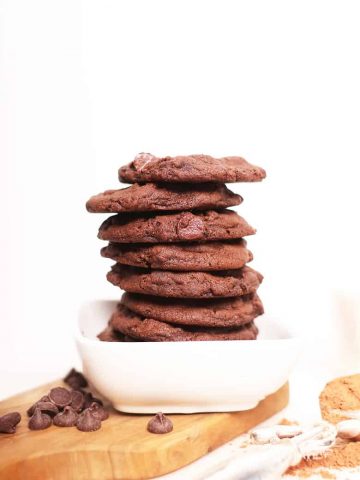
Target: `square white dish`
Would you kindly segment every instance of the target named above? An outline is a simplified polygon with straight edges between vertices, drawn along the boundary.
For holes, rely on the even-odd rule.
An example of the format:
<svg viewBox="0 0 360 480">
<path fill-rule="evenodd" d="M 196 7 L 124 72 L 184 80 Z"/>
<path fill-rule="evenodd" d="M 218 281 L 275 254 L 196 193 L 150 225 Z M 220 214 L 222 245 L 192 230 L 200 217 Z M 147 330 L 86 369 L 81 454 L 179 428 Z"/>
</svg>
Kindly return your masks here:
<svg viewBox="0 0 360 480">
<path fill-rule="evenodd" d="M 167 413 L 219 412 L 247 410 L 256 406 L 263 398 L 279 389 L 287 380 L 301 350 L 301 340 L 295 337 L 284 327 L 266 315 L 259 317 L 257 324 L 261 330 L 257 341 L 140 342 L 102 342 L 97 339 L 97 334 L 104 329 L 118 302 L 107 300 L 99 300 L 85 303 L 80 310 L 78 328 L 76 334 L 76 342 L 82 360 L 84 373 L 95 388 L 110 401 L 117 410 L 130 413 L 149 414 L 161 411 Z"/>
</svg>

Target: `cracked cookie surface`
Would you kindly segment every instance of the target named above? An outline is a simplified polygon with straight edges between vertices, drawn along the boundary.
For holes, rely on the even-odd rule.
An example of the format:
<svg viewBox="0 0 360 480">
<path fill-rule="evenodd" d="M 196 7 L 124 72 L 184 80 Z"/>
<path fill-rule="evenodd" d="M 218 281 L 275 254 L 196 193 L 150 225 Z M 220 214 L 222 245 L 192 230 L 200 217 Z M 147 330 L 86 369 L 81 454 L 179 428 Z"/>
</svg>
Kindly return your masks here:
<svg viewBox="0 0 360 480">
<path fill-rule="evenodd" d="M 184 243 L 173 243 L 138 245 L 111 243 L 107 246 L 102 248 L 101 255 L 122 264 L 133 266 L 164 270 L 181 271 L 209 271 L 233 269 L 241 268 L 253 259 L 253 255 L 246 247 L 246 241 L 242 239 L 230 242 Z"/>
<path fill-rule="evenodd" d="M 146 184 L 135 184 L 127 188 L 116 190 L 108 190 L 92 197 L 86 202 L 86 207 L 89 212 L 100 213 L 135 212 L 158 211 L 177 211 L 198 209 L 199 210 L 206 210 L 214 208 L 223 208 L 238 205 L 242 202 L 242 197 L 232 192 L 223 184 L 200 184 L 196 185 L 178 184 L 162 184 L 148 183 Z"/>
<path fill-rule="evenodd" d="M 205 298 L 230 297 L 246 295 L 255 292 L 262 281 L 263 277 L 260 273 L 247 266 L 237 270 L 231 270 L 219 272 L 179 272 L 155 270 L 150 270 L 115 264 L 107 275 L 108 281 L 128 292 L 167 297 L 184 298 Z"/>
<path fill-rule="evenodd" d="M 248 224 L 246 220 L 233 211 L 224 209 L 220 211 L 190 212 L 185 212 L 169 214 L 121 214 L 112 216 L 105 220 L 100 227 L 98 237 L 103 240 L 118 243 L 145 243 L 199 241 L 209 241 L 233 239 L 237 239 L 257 233 L 255 229 Z"/>
<path fill-rule="evenodd" d="M 187 182 L 195 183 L 212 182 L 254 182 L 262 180 L 266 177 L 266 173 L 263 168 L 253 165 L 248 162 L 243 158 L 238 156 L 231 156 L 216 158 L 209 155 L 197 154 L 185 156 L 165 157 L 157 157 L 148 153 L 139 153 L 132 162 L 124 166 L 119 169 L 119 179 L 124 182 L 130 183 L 137 182 Z"/>
<path fill-rule="evenodd" d="M 219 327 L 237 327 L 252 321 L 258 316 L 264 314 L 264 309 L 261 301 L 257 294 L 253 294 L 237 297 L 218 299 L 195 300 L 187 299 L 182 299 L 166 298 L 136 294 L 124 293 L 122 297 L 121 303 L 141 316 L 151 318 L 169 323 L 196 326 Z"/>
<path fill-rule="evenodd" d="M 148 318 L 142 317 L 133 312 L 123 305 L 119 304 L 117 310 L 112 316 L 110 321 L 110 325 L 115 331 L 119 331 L 123 334 L 142 341 L 196 341 L 229 340 L 255 340 L 258 333 L 258 329 L 253 322 L 234 329 L 224 328 L 197 328 L 194 330 L 189 327 L 182 326 L 182 327 L 170 325 L 164 322 Z"/>
</svg>

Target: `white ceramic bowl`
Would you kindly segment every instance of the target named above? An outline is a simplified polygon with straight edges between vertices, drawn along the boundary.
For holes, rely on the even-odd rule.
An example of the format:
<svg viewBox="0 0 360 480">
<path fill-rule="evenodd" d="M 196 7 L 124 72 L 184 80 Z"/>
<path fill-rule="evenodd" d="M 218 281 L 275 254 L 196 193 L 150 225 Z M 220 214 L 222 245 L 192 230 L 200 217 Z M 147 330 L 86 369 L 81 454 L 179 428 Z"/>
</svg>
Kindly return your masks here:
<svg viewBox="0 0 360 480">
<path fill-rule="evenodd" d="M 287 380 L 300 351 L 301 342 L 276 322 L 265 315 L 259 318 L 260 334 L 258 341 L 250 341 L 141 342 L 137 343 L 115 342 L 101 342 L 95 337 L 106 325 L 118 302 L 112 301 L 94 301 L 83 304 L 79 317 L 79 328 L 76 334 L 77 345 L 82 359 L 84 372 L 96 389 L 109 400 L 117 410 L 133 413 L 155 413 L 159 411 L 170 413 L 217 412 L 248 410 L 256 406 L 258 402 L 281 387 Z"/>
</svg>

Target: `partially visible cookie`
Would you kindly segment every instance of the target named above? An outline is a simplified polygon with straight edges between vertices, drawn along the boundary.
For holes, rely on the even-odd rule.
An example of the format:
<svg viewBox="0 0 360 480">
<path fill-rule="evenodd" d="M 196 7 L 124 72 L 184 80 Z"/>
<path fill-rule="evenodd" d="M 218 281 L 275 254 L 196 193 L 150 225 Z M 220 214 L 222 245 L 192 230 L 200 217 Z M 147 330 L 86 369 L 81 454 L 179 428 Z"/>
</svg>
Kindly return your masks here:
<svg viewBox="0 0 360 480">
<path fill-rule="evenodd" d="M 88 212 L 101 213 L 134 212 L 159 211 L 176 211 L 197 209 L 199 210 L 218 209 L 239 204 L 243 201 L 240 196 L 232 192 L 223 184 L 201 184 L 197 185 L 173 184 L 162 184 L 148 183 L 143 185 L 135 184 L 127 188 L 116 190 L 108 190 L 90 198 L 86 204 Z"/>
<path fill-rule="evenodd" d="M 246 241 L 242 239 L 226 242 L 188 243 L 174 244 L 174 243 L 135 245 L 112 243 L 101 249 L 102 256 L 112 259 L 121 264 L 154 269 L 180 271 L 205 271 L 235 269 L 242 267 L 253 259 L 253 255 L 246 247 Z"/>
<path fill-rule="evenodd" d="M 167 341 L 201 341 L 224 340 L 255 340 L 259 331 L 253 322 L 241 327 L 234 329 L 221 329 L 201 328 L 193 329 L 189 327 L 175 327 L 160 321 L 149 318 L 143 318 L 120 304 L 117 310 L 113 315 L 110 321 L 112 328 L 124 334 L 143 341 L 152 341 L 156 342 Z"/>
<path fill-rule="evenodd" d="M 134 312 L 144 317 L 151 318 L 168 323 L 193 326 L 216 327 L 237 327 L 251 322 L 258 316 L 264 314 L 264 309 L 261 301 L 257 294 L 246 295 L 240 297 L 200 300 L 166 298 L 136 294 L 124 293 L 120 302 Z"/>
<path fill-rule="evenodd" d="M 116 330 L 109 324 L 108 324 L 106 328 L 101 332 L 97 336 L 99 340 L 107 342 L 130 342 L 137 341 L 130 337 Z"/>
<path fill-rule="evenodd" d="M 161 158 L 148 153 L 139 153 L 131 163 L 119 169 L 119 179 L 124 182 L 130 183 L 139 182 L 188 182 L 192 183 L 215 182 L 255 182 L 266 178 L 266 171 L 260 167 L 251 164 L 241 157 L 237 156 L 231 156 L 219 158 L 215 158 L 209 155 L 198 154 L 186 156 L 165 157 Z"/>
<path fill-rule="evenodd" d="M 139 293 L 158 296 L 181 298 L 205 298 L 228 297 L 240 296 L 255 292 L 259 286 L 263 278 L 261 274 L 247 266 L 237 270 L 231 270 L 220 272 L 178 272 L 155 270 L 150 270 L 115 264 L 107 275 L 107 279 L 113 284 L 131 293 Z"/>
<path fill-rule="evenodd" d="M 169 214 L 121 214 L 112 216 L 105 220 L 100 227 L 98 237 L 103 240 L 119 243 L 146 243 L 169 242 L 198 241 L 206 241 L 236 239 L 256 233 L 255 229 L 248 224 L 245 219 L 239 216 L 236 212 L 229 210 L 214 211 L 214 210 L 203 212 L 185 212 Z"/>
</svg>

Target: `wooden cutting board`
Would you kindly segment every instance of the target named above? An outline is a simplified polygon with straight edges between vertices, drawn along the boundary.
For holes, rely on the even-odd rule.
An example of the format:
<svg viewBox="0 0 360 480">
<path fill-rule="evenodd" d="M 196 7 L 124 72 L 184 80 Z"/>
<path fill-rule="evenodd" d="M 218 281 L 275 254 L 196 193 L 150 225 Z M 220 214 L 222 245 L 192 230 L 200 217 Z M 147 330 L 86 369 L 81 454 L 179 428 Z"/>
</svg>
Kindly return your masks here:
<svg viewBox="0 0 360 480">
<path fill-rule="evenodd" d="M 28 431 L 26 409 L 56 385 L 63 384 L 58 381 L 13 397 L 0 403 L 0 415 L 13 411 L 19 411 L 23 417 L 15 434 L 0 434 L 0 480 L 129 480 L 148 479 L 174 471 L 190 463 L 223 444 L 252 428 L 281 410 L 287 405 L 289 394 L 288 383 L 264 400 L 255 408 L 244 412 L 180 415 L 169 415 L 174 425 L 174 431 L 165 435 L 155 435 L 147 432 L 146 427 L 149 416 L 124 414 L 112 411 L 109 419 L 105 421 L 99 431 L 88 433 L 81 432 L 74 428 L 61 428 L 53 426 L 44 431 Z"/>
</svg>

